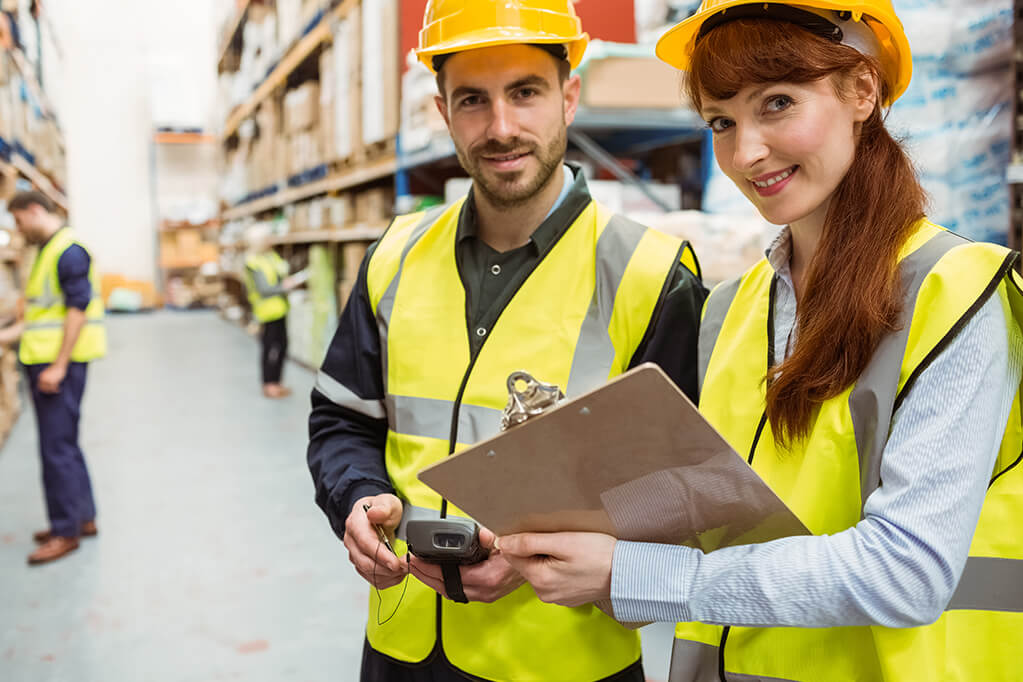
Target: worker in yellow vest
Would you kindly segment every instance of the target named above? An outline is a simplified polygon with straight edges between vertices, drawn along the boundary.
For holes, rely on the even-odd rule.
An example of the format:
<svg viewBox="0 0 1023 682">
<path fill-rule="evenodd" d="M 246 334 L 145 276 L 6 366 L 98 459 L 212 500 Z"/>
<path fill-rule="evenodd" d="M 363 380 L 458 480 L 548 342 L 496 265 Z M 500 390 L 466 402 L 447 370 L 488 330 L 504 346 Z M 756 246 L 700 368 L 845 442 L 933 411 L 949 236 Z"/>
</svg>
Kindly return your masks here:
<svg viewBox="0 0 1023 682">
<path fill-rule="evenodd" d="M 588 41 L 570 0 L 431 0 L 426 9 L 417 56 L 437 75 L 437 103 L 472 186 L 469 195 L 442 207 L 396 218 L 366 257 L 313 391 L 308 458 L 318 501 L 360 575 L 372 584 L 361 680 L 642 681 L 639 637 L 591 605 L 572 609 L 542 603 L 498 550 L 480 563 L 450 569 L 407 555 L 400 520 L 465 516 L 417 480 L 419 470 L 498 432 L 510 373 L 522 369 L 576 397 L 643 361 L 656 361 L 685 390 L 695 395 L 695 341 L 704 292 L 689 245 L 618 216 L 591 198 L 581 167 L 564 162 L 568 130 L 579 102 L 580 80 L 569 71 L 579 63 Z M 396 556 L 385 548 L 373 526 L 397 535 Z M 494 536 L 483 528 L 480 540 L 489 547 Z"/>
<path fill-rule="evenodd" d="M 19 192 L 7 203 L 18 229 L 29 243 L 39 248 L 26 285 L 24 314 L 19 357 L 26 370 L 38 426 L 43 481 L 50 527 L 33 535 L 39 546 L 28 558 L 29 564 L 42 564 L 62 557 L 78 548 L 80 537 L 97 535 L 96 512 L 88 469 L 79 442 L 80 407 L 85 387 L 88 363 L 104 356 L 107 348 L 103 304 L 93 262 L 88 252 L 64 223 L 49 198 L 38 192 Z"/>
<path fill-rule="evenodd" d="M 262 390 L 265 397 L 276 399 L 290 396 L 290 390 L 281 383 L 288 347 L 287 316 L 289 309 L 287 293 L 299 285 L 299 280 L 289 276 L 288 264 L 273 248 L 269 240 L 269 234 L 258 233 L 251 236 L 249 240 L 250 248 L 245 260 L 245 282 L 253 316 L 260 325 Z"/>
<path fill-rule="evenodd" d="M 923 192 L 905 152 L 884 127 L 884 112 L 910 83 L 910 47 L 890 0 L 751 4 L 743 0 L 705 0 L 698 12 L 666 33 L 656 48 L 661 59 L 685 72 L 685 90 L 712 130 L 716 161 L 766 219 L 784 227 L 764 258 L 739 278 L 716 287 L 704 308 L 699 344 L 700 410 L 813 534 L 704 553 L 689 547 L 623 542 L 591 533 L 501 537 L 500 544 L 545 600 L 574 605 L 610 596 L 616 615 L 628 621 L 678 621 L 670 680 L 852 680 L 926 682 L 1023 680 L 1023 454 L 1020 393 L 1023 362 L 1023 305 L 1018 252 L 960 237 L 926 220 Z"/>
</svg>

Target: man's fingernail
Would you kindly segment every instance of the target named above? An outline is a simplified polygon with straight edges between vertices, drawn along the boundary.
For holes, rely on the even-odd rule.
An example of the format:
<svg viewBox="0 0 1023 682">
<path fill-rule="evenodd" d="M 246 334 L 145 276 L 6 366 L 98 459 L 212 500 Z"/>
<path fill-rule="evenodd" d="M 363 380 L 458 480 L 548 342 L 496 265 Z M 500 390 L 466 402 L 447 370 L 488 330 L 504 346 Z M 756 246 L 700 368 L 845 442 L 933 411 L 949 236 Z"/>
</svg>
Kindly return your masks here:
<svg viewBox="0 0 1023 682">
<path fill-rule="evenodd" d="M 493 546 L 494 549 L 499 551 L 500 550 L 499 539 L 498 537 L 495 537 L 494 541 Z"/>
</svg>

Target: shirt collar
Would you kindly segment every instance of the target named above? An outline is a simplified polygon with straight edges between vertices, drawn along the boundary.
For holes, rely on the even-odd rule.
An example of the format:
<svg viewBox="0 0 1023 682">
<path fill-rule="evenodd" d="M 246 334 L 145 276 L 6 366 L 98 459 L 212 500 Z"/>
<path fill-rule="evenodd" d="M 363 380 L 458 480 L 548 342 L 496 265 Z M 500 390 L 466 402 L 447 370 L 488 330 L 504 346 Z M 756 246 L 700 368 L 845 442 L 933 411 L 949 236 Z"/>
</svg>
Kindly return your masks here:
<svg viewBox="0 0 1023 682">
<path fill-rule="evenodd" d="M 768 262 L 778 276 L 791 287 L 793 286 L 790 267 L 792 244 L 790 227 L 786 225 L 779 233 L 765 252 Z"/>
</svg>

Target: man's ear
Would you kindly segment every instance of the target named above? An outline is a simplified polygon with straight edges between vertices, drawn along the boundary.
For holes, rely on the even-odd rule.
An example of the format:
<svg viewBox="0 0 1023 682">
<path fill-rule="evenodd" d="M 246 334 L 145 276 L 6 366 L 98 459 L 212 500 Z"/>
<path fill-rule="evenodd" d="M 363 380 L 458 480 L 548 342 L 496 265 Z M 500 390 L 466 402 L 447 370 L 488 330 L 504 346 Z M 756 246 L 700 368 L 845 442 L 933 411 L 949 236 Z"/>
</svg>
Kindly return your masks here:
<svg viewBox="0 0 1023 682">
<path fill-rule="evenodd" d="M 571 76 L 565 81 L 563 86 L 565 125 L 567 126 L 573 123 L 579 104 L 581 93 L 581 80 L 580 76 L 576 74 Z"/>
<path fill-rule="evenodd" d="M 450 124 L 449 113 L 446 98 L 439 94 L 435 96 L 435 103 L 439 112 L 450 130 Z"/>
</svg>

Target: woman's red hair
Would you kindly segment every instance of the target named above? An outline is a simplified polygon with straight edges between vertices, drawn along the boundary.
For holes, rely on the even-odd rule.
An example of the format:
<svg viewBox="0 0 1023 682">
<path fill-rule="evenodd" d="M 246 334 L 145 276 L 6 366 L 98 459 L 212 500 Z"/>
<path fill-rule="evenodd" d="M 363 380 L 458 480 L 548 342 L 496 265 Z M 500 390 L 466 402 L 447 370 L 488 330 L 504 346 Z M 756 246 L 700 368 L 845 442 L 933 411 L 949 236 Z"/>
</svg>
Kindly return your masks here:
<svg viewBox="0 0 1023 682">
<path fill-rule="evenodd" d="M 898 267 L 899 252 L 924 214 L 926 195 L 904 150 L 885 128 L 880 103 L 861 127 L 851 168 L 833 193 L 818 247 L 808 266 L 797 313 L 798 336 L 791 355 L 768 371 L 766 409 L 777 442 L 785 447 L 808 436 L 821 403 L 838 395 L 855 383 L 883 337 L 898 328 L 904 295 Z M 704 97 L 726 101 L 746 86 L 774 82 L 808 83 L 831 77 L 841 98 L 845 96 L 855 75 L 867 68 L 881 85 L 877 102 L 885 100 L 884 83 L 878 62 L 852 48 L 815 35 L 791 23 L 764 19 L 738 19 L 713 29 L 697 43 L 684 87 L 698 111 Z"/>
</svg>

